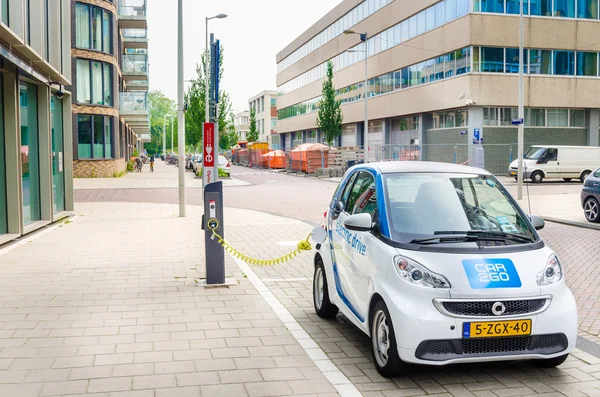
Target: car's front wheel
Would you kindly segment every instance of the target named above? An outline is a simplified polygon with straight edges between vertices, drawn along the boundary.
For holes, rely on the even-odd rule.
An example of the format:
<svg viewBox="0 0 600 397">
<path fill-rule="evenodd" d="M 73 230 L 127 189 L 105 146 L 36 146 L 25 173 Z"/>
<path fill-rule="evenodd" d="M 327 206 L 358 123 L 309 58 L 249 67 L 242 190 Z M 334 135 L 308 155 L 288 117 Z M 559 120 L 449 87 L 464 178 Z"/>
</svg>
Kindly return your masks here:
<svg viewBox="0 0 600 397">
<path fill-rule="evenodd" d="M 540 183 L 542 182 L 544 177 L 543 173 L 539 171 L 536 171 L 531 175 L 531 179 L 533 183 Z"/>
<path fill-rule="evenodd" d="M 406 369 L 406 364 L 399 358 L 393 324 L 387 307 L 384 302 L 381 300 L 376 303 L 372 313 L 370 325 L 371 327 L 371 337 L 374 363 L 378 372 L 383 376 L 389 378 L 394 377 L 400 374 Z"/>
<path fill-rule="evenodd" d="M 536 365 L 543 368 L 553 368 L 559 366 L 564 363 L 567 359 L 569 355 L 570 354 L 565 354 L 560 356 L 548 359 L 539 359 L 533 360 Z"/>
<path fill-rule="evenodd" d="M 591 197 L 586 199 L 583 206 L 585 218 L 590 222 L 596 223 L 600 223 L 600 204 L 595 198 Z"/>
<path fill-rule="evenodd" d="M 313 299 L 315 311 L 320 318 L 332 318 L 336 316 L 339 310 L 338 307 L 331 303 L 329 299 L 328 286 L 324 266 L 322 260 L 319 258 L 316 263 L 313 280 Z"/>
</svg>

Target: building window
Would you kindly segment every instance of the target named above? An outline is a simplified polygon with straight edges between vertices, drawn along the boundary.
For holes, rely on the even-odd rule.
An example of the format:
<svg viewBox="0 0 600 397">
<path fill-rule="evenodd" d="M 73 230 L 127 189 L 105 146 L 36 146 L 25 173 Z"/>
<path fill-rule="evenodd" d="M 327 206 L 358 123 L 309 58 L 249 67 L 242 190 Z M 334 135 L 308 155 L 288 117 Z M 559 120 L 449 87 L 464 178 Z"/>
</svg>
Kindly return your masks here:
<svg viewBox="0 0 600 397">
<path fill-rule="evenodd" d="M 572 127 L 585 127 L 585 110 L 581 109 L 570 109 L 569 112 L 569 126 Z"/>
<path fill-rule="evenodd" d="M 276 98 L 271 98 L 271 107 L 276 107 Z"/>
<path fill-rule="evenodd" d="M 503 126 L 512 126 L 512 120 L 518 118 L 518 108 L 506 107 L 502 107 L 504 108 L 500 108 L 500 125 Z"/>
<path fill-rule="evenodd" d="M 544 127 L 546 123 L 546 109 L 541 109 L 529 108 L 525 110 L 525 121 L 524 119 L 525 126 L 540 127 Z"/>
<path fill-rule="evenodd" d="M 113 54 L 112 43 L 112 14 L 102 8 L 80 3 L 76 3 L 76 47 L 100 51 Z"/>
<path fill-rule="evenodd" d="M 504 1 L 502 0 L 482 0 L 478 1 L 476 0 L 476 3 L 480 3 L 480 8 L 478 9 L 482 12 L 497 13 L 504 13 Z"/>
<path fill-rule="evenodd" d="M 497 126 L 498 124 L 498 108 L 492 107 L 484 107 L 483 110 L 483 125 L 486 126 Z"/>
<path fill-rule="evenodd" d="M 56 93 L 53 92 L 50 101 L 51 144 L 52 148 L 52 177 L 54 214 L 56 214 L 65 210 L 65 193 L 64 166 L 63 113 L 63 104 L 62 100 L 57 98 Z"/>
<path fill-rule="evenodd" d="M 547 109 L 548 119 L 548 127 L 567 127 L 569 120 L 569 114 L 568 109 Z"/>
<path fill-rule="evenodd" d="M 598 5 L 597 0 L 577 0 L 577 17 L 579 18 L 594 19 L 598 19 Z"/>
<path fill-rule="evenodd" d="M 40 172 L 39 149 L 39 138 L 37 104 L 37 86 L 30 83 L 20 82 L 20 116 L 21 146 L 22 188 L 23 219 L 24 225 L 28 225 L 40 220 L 41 218 L 40 197 Z"/>
<path fill-rule="evenodd" d="M 554 0 L 554 16 L 560 17 L 575 18 L 575 4 L 576 0 Z M 583 0 L 578 0 L 581 1 Z"/>
<path fill-rule="evenodd" d="M 529 68 L 530 74 L 552 74 L 552 50 L 535 50 L 531 49 L 533 50 L 529 50 Z"/>
<path fill-rule="evenodd" d="M 94 115 L 78 115 L 78 159 L 91 159 L 112 158 L 112 133 L 113 127 L 112 118 L 108 116 Z"/>
<path fill-rule="evenodd" d="M 598 76 L 598 53 L 592 52 L 577 52 L 577 76 Z"/>
<path fill-rule="evenodd" d="M 441 112 L 434 112 L 432 116 L 433 116 L 433 129 L 450 128 L 464 127 L 468 125 L 468 113 L 466 109 L 458 109 L 460 110 Z M 418 128 L 418 121 L 416 124 L 416 128 Z"/>
<path fill-rule="evenodd" d="M 552 0 L 540 0 L 534 1 L 532 0 L 530 6 L 530 15 L 547 16 L 552 16 Z"/>
<path fill-rule="evenodd" d="M 504 49 L 502 48 L 481 47 L 481 72 L 497 72 L 502 73 L 504 70 Z"/>
<path fill-rule="evenodd" d="M 0 0 L 1 6 L 0 10 L 1 14 L 1 22 L 8 26 L 10 25 L 9 22 L 8 0 Z"/>
<path fill-rule="evenodd" d="M 112 65 L 102 62 L 81 59 L 77 59 L 76 65 L 77 81 L 77 103 L 83 103 L 113 106 L 112 85 Z"/>
<path fill-rule="evenodd" d="M 271 118 L 271 130 L 275 130 L 276 128 L 277 118 Z"/>
<path fill-rule="evenodd" d="M 575 51 L 562 51 L 554 50 L 554 75 L 574 75 L 575 61 Z"/>
<path fill-rule="evenodd" d="M 506 58 L 505 73 L 519 73 L 519 49 L 515 48 L 506 48 Z M 527 67 L 527 58 L 528 60 L 527 52 L 527 48 L 522 51 L 524 52 L 523 69 L 524 73 L 527 73 L 528 68 Z"/>
<path fill-rule="evenodd" d="M 0 235 L 8 233 L 7 222 L 7 203 L 6 180 L 5 145 L 4 138 L 5 140 L 4 122 L 4 118 L 3 95 L 0 95 Z M 3 75 L 0 73 L 0 93 L 3 93 Z M 3 9 L 4 7 L 4 0 L 3 2 Z"/>
</svg>

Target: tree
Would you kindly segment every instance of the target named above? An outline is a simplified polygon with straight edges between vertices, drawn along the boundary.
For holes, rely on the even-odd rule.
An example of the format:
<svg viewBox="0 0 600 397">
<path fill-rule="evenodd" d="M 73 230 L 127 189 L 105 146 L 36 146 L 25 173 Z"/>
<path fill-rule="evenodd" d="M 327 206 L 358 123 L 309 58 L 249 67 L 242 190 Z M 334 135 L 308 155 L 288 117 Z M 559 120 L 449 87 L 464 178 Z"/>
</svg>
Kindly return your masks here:
<svg viewBox="0 0 600 397">
<path fill-rule="evenodd" d="M 237 143 L 239 139 L 238 132 L 237 134 L 235 123 L 235 116 L 232 111 L 232 113 L 230 113 L 228 125 L 227 130 L 228 128 L 228 134 L 229 148 L 234 147 Z"/>
<path fill-rule="evenodd" d="M 323 83 L 322 88 L 322 98 L 318 104 L 318 113 L 316 123 L 323 133 L 324 139 L 330 147 L 334 140 L 341 135 L 341 131 L 343 118 L 341 110 L 341 101 L 336 98 L 336 92 L 332 82 L 333 76 L 333 63 L 328 60 L 327 67 L 326 79 Z"/>
<path fill-rule="evenodd" d="M 151 142 L 145 144 L 144 147 L 149 153 L 157 154 L 162 153 L 163 133 L 163 124 L 166 116 L 168 125 L 166 128 L 166 146 L 170 147 L 170 138 L 171 134 L 170 123 L 168 120 L 169 117 L 173 117 L 173 131 L 176 133 L 177 129 L 176 106 L 175 101 L 165 96 L 163 92 L 156 90 L 148 93 L 150 120 Z"/>
<path fill-rule="evenodd" d="M 248 142 L 254 142 L 258 141 L 259 137 L 259 134 L 257 129 L 256 112 L 255 108 L 251 108 L 250 111 L 250 123 L 249 130 L 247 134 L 247 138 Z"/>
<path fill-rule="evenodd" d="M 188 105 L 188 109 L 186 113 L 186 144 L 197 146 L 201 146 L 203 129 L 203 124 L 205 121 L 205 103 L 206 95 L 205 80 L 206 52 L 202 54 L 201 63 L 196 65 L 196 70 L 197 76 L 192 85 L 185 95 L 185 100 Z M 219 93 L 218 116 L 218 127 L 220 132 L 220 136 L 223 136 L 222 131 L 225 131 L 227 126 L 227 118 L 231 108 L 231 101 L 229 95 L 220 88 Z M 222 81 L 224 74 L 224 50 L 222 45 L 221 47 L 219 64 L 219 81 Z"/>
</svg>

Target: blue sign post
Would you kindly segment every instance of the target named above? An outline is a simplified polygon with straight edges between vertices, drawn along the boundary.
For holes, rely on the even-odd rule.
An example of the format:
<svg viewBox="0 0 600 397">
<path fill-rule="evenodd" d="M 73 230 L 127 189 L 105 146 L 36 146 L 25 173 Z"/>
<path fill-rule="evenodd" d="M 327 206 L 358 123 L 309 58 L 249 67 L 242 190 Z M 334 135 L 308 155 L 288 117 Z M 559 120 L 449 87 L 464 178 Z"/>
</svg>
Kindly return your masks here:
<svg viewBox="0 0 600 397">
<path fill-rule="evenodd" d="M 483 142 L 483 138 L 481 132 L 482 131 L 478 128 L 475 128 L 473 131 L 473 144 L 482 144 Z"/>
<path fill-rule="evenodd" d="M 516 119 L 512 119 L 512 125 L 519 125 L 524 124 L 524 119 L 522 118 L 518 118 Z"/>
</svg>

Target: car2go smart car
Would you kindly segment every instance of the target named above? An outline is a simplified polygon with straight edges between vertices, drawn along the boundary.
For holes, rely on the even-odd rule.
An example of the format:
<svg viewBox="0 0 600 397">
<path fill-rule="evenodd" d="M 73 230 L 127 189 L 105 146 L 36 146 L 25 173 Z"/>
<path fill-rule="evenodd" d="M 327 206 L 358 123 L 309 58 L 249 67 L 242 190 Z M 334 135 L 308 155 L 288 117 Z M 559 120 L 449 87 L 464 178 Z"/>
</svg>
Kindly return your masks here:
<svg viewBox="0 0 600 397">
<path fill-rule="evenodd" d="M 563 269 L 558 257 L 542 240 L 535 230 L 544 227 L 544 220 L 535 216 L 527 217 L 515 201 L 493 175 L 481 169 L 458 165 L 423 162 L 387 162 L 355 166 L 347 172 L 334 195 L 326 217 L 326 239 L 317 245 L 313 286 L 314 306 L 320 318 L 334 317 L 339 311 L 371 338 L 375 366 L 382 375 L 390 377 L 402 371 L 407 363 L 442 365 L 451 363 L 527 359 L 532 359 L 542 366 L 554 366 L 562 364 L 575 345 L 578 324 L 575 300 L 565 283 Z"/>
</svg>

